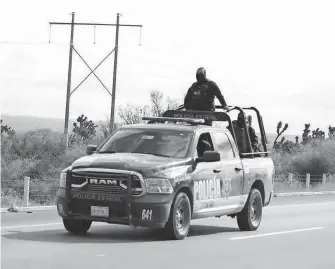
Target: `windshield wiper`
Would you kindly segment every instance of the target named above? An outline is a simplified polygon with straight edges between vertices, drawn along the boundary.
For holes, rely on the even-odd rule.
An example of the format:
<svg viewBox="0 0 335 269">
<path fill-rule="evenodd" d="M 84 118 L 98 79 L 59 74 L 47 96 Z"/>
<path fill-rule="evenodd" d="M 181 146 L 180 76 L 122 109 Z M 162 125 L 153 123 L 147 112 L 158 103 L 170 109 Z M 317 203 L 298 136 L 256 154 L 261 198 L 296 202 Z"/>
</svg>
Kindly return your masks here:
<svg viewBox="0 0 335 269">
<path fill-rule="evenodd" d="M 134 153 L 142 154 L 146 154 L 162 157 L 166 157 L 171 158 L 171 156 L 166 155 L 162 154 L 147 152 L 131 152 Z"/>
<path fill-rule="evenodd" d="M 97 153 L 103 153 L 112 154 L 116 153 L 116 151 L 101 151 Z"/>
</svg>

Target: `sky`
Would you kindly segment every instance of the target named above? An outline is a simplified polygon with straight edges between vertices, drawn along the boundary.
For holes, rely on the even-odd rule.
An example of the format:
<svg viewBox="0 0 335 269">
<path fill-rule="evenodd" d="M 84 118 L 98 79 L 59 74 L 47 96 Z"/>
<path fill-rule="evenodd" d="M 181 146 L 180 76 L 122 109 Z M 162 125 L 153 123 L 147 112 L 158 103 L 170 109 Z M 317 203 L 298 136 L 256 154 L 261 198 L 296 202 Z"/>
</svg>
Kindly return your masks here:
<svg viewBox="0 0 335 269">
<path fill-rule="evenodd" d="M 329 124 L 335 125 L 335 7 L 334 1 L 285 1 L 198 1 L 140 1 L 136 0 L 108 1 L 101 0 L 89 1 L 17 1 L 13 0 L 1 3 L 0 18 L 0 69 L 1 113 L 16 115 L 30 115 L 44 117 L 64 118 L 68 66 L 70 26 L 51 26 L 51 43 L 49 44 L 49 22 L 71 22 L 70 12 L 75 12 L 75 22 L 116 23 L 116 13 L 121 12 L 120 24 L 143 24 L 142 32 L 139 28 L 120 27 L 116 100 L 117 107 L 127 104 L 149 104 L 149 90 L 160 90 L 167 96 L 182 101 L 182 96 L 195 80 L 196 69 L 201 66 L 207 68 L 207 77 L 217 83 L 229 105 L 254 106 L 260 110 L 267 132 L 275 132 L 278 120 L 290 124 L 287 133 L 301 135 L 305 123 L 310 123 L 312 128 L 321 128 L 326 130 Z M 92 74 L 71 97 L 70 117 L 75 118 L 83 113 L 90 119 L 103 120 L 110 116 L 111 97 Z M 74 46 L 93 69 L 114 47 L 115 27 L 96 27 L 94 45 L 94 27 L 75 26 Z M 75 88 L 90 71 L 74 52 L 73 59 L 71 90 Z M 112 87 L 114 53 L 95 72 L 111 92 Z"/>
</svg>

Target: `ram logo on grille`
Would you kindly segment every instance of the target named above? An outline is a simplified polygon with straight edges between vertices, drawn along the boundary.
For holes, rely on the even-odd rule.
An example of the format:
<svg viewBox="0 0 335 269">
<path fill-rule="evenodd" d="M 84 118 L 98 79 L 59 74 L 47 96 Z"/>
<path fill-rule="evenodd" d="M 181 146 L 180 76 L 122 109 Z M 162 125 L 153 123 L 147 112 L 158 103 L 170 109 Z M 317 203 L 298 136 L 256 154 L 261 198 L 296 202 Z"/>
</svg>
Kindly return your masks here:
<svg viewBox="0 0 335 269">
<path fill-rule="evenodd" d="M 117 180 L 101 179 L 96 179 L 90 178 L 89 180 L 90 184 L 108 185 L 118 185 L 117 182 Z"/>
</svg>

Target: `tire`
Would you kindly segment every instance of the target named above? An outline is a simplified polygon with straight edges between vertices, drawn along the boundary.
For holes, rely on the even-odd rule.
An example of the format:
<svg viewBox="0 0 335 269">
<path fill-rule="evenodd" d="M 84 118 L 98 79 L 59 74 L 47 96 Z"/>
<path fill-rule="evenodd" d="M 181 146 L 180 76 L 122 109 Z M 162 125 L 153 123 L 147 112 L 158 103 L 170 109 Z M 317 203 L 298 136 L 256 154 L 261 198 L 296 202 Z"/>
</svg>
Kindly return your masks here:
<svg viewBox="0 0 335 269">
<path fill-rule="evenodd" d="M 90 229 L 92 222 L 93 221 L 85 220 L 79 220 L 67 219 L 63 219 L 63 223 L 66 230 L 71 233 L 79 235 L 82 234 L 86 234 L 89 229 Z"/>
<path fill-rule="evenodd" d="M 263 206 L 262 197 L 260 191 L 257 189 L 252 189 L 250 192 L 247 202 L 245 206 L 241 212 L 237 214 L 237 220 L 238 226 L 241 231 L 253 231 L 257 230 L 261 222 L 262 218 L 262 210 Z"/>
<path fill-rule="evenodd" d="M 184 192 L 179 192 L 176 196 L 174 201 L 171 207 L 170 214 L 168 222 L 165 227 L 164 230 L 165 235 L 170 239 L 177 240 L 182 240 L 187 237 L 190 228 L 191 216 L 191 206 L 190 201 L 188 197 Z"/>
</svg>

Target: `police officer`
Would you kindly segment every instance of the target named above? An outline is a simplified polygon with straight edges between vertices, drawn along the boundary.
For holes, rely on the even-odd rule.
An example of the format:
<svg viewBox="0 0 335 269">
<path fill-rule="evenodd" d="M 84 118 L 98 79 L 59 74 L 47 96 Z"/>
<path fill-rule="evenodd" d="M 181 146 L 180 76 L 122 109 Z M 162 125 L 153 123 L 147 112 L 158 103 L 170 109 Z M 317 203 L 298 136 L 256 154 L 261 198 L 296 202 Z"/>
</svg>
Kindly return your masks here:
<svg viewBox="0 0 335 269">
<path fill-rule="evenodd" d="M 252 151 L 251 150 L 249 146 L 246 134 L 244 128 L 244 124 L 243 115 L 241 111 L 238 115 L 238 117 L 236 121 L 235 119 L 232 123 L 234 130 L 236 136 L 237 142 L 240 152 L 244 153 L 248 153 Z M 258 138 L 254 129 L 254 127 L 253 129 L 247 121 L 247 128 L 249 135 L 252 148 L 254 152 L 258 152 Z M 227 126 L 228 130 L 232 133 L 232 126 Z M 244 116 L 246 119 L 246 116 L 244 112 Z"/>
<path fill-rule="evenodd" d="M 215 111 L 215 107 L 214 98 L 217 97 L 221 104 L 224 109 L 227 109 L 227 105 L 223 96 L 219 88 L 216 83 L 206 78 L 206 70 L 202 67 L 197 70 L 196 75 L 197 82 L 193 83 L 191 87 L 189 88 L 184 100 L 184 106 L 186 110 L 210 111 Z"/>
</svg>

